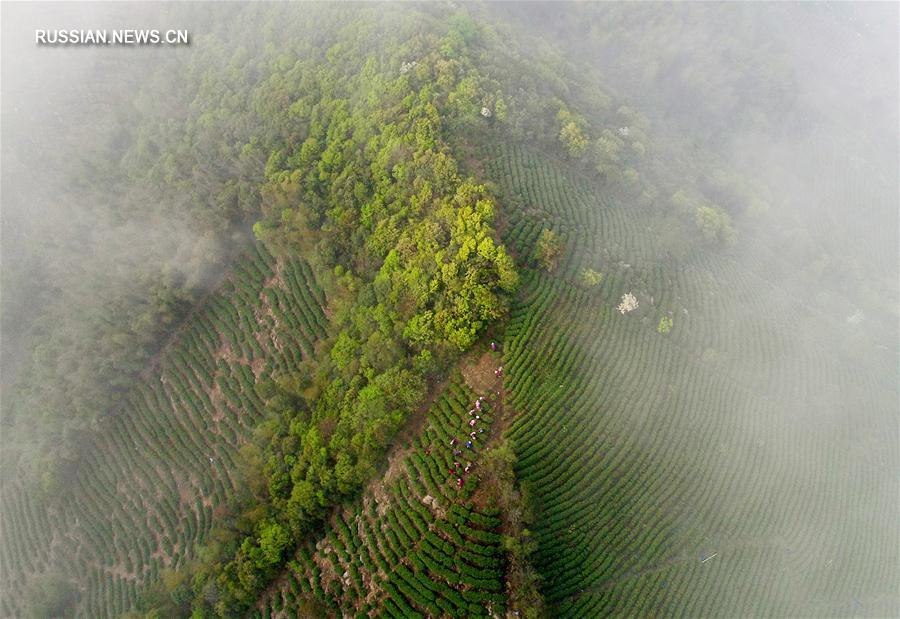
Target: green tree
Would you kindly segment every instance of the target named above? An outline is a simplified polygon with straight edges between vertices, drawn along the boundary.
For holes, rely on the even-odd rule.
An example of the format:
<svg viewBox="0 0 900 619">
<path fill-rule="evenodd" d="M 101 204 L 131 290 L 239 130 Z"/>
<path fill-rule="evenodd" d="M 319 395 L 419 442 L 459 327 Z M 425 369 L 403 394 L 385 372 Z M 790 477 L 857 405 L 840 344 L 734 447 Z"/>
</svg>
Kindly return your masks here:
<svg viewBox="0 0 900 619">
<path fill-rule="evenodd" d="M 283 555 L 291 540 L 289 534 L 282 526 L 274 522 L 270 522 L 262 525 L 260 529 L 260 533 L 258 541 L 260 551 L 257 556 L 257 567 L 262 570 L 269 570 L 279 565 Z"/>
<path fill-rule="evenodd" d="M 604 280 L 604 274 L 588 267 L 582 270 L 580 278 L 582 285 L 588 288 L 593 288 L 599 285 Z"/>
<path fill-rule="evenodd" d="M 561 105 L 557 117 L 559 124 L 559 139 L 565 148 L 567 153 L 572 157 L 580 157 L 586 150 L 590 141 L 584 133 L 584 127 L 585 123 L 583 118 L 572 113 L 565 105 Z"/>
<path fill-rule="evenodd" d="M 580 157 L 585 151 L 588 144 L 588 140 L 583 133 L 579 126 L 574 122 L 570 121 L 563 125 L 560 131 L 560 140 L 565 147 L 568 154 L 572 157 Z"/>
<path fill-rule="evenodd" d="M 710 206 L 699 206 L 695 212 L 695 224 L 702 234 L 705 240 L 711 243 L 728 244 L 733 243 L 736 237 L 735 232 L 731 224 L 731 219 L 729 215 L 720 209 Z"/>
<path fill-rule="evenodd" d="M 535 252 L 535 256 L 540 266 L 549 272 L 554 271 L 557 267 L 559 259 L 562 255 L 563 249 L 562 241 L 558 234 L 551 229 L 544 228 L 538 239 Z"/>
<path fill-rule="evenodd" d="M 659 321 L 657 328 L 657 332 L 661 334 L 668 334 L 671 330 L 673 326 L 673 319 L 668 316 L 662 316 Z"/>
</svg>

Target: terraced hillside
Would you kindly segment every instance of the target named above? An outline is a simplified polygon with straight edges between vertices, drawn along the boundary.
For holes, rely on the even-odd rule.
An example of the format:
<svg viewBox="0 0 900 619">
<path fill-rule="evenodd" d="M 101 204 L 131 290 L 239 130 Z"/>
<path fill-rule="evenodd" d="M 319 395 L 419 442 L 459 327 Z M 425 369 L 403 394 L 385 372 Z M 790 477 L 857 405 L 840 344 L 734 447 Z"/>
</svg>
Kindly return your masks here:
<svg viewBox="0 0 900 619">
<path fill-rule="evenodd" d="M 255 616 L 276 617 L 339 615 L 403 617 L 445 616 L 454 617 L 503 616 L 507 599 L 503 591 L 504 561 L 497 509 L 473 502 L 480 486 L 482 455 L 487 444 L 496 436 L 498 393 L 486 390 L 479 410 L 475 410 L 476 395 L 458 375 L 439 394 L 423 419 L 424 429 L 405 446 L 399 447 L 391 454 L 386 474 L 372 483 L 358 502 L 337 512 L 317 540 L 300 547 L 282 578 L 265 594 Z M 466 447 L 469 432 L 475 432 L 472 448 Z"/>
<path fill-rule="evenodd" d="M 240 482 L 234 455 L 264 415 L 263 403 L 253 388 L 256 378 L 290 368 L 314 353 L 315 343 L 326 333 L 325 298 L 308 265 L 298 260 L 278 261 L 257 245 L 238 261 L 235 271 L 187 322 L 138 386 L 123 397 L 121 405 L 85 455 L 72 487 L 66 488 L 59 508 L 46 508 L 40 498 L 22 491 L 13 480 L 7 480 L 3 489 L 2 549 L 3 617 L 21 616 L 25 579 L 47 572 L 82 576 L 78 615 L 90 618 L 119 616 L 131 607 L 141 586 L 158 578 L 163 568 L 181 566 L 208 537 L 214 511 Z"/>
<path fill-rule="evenodd" d="M 847 324 L 806 303 L 768 271 L 778 249 L 761 246 L 743 257 L 702 253 L 682 265 L 670 261 L 656 242 L 662 232 L 647 213 L 611 198 L 556 160 L 522 146 L 505 146 L 499 137 L 480 153 L 507 206 L 506 244 L 528 257 L 542 228 L 554 228 L 565 240 L 565 257 L 553 276 L 529 271 L 509 324 L 505 346 L 507 404 L 519 414 L 509 433 L 519 457 L 517 473 L 536 501 L 538 548 L 534 563 L 543 576 L 542 590 L 554 616 L 659 615 L 889 616 L 898 614 L 897 600 L 882 594 L 897 584 L 898 544 L 892 475 L 900 464 L 892 425 L 891 357 L 880 348 L 854 340 Z M 587 289 L 578 279 L 584 267 L 604 273 L 602 285 Z M 614 309 L 628 291 L 636 296 L 639 308 L 623 314 Z M 670 333 L 657 332 L 662 317 L 673 319 Z"/>
</svg>

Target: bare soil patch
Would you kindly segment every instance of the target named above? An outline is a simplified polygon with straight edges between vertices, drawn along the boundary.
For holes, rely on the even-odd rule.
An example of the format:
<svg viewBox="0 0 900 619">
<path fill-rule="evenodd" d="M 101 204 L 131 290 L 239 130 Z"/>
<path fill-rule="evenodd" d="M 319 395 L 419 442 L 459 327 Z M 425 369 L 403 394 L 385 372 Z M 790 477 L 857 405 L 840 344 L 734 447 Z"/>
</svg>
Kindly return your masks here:
<svg viewBox="0 0 900 619">
<path fill-rule="evenodd" d="M 211 419 L 217 424 L 225 418 L 224 406 L 226 406 L 221 388 L 218 382 L 214 380 L 212 389 L 209 391 L 209 395 L 213 408 Z"/>
<path fill-rule="evenodd" d="M 496 392 L 500 390 L 502 385 L 501 379 L 495 376 L 494 372 L 499 366 L 501 362 L 500 354 L 488 350 L 479 356 L 465 360 L 462 365 L 461 372 L 466 383 L 476 394 L 496 396 Z"/>
</svg>

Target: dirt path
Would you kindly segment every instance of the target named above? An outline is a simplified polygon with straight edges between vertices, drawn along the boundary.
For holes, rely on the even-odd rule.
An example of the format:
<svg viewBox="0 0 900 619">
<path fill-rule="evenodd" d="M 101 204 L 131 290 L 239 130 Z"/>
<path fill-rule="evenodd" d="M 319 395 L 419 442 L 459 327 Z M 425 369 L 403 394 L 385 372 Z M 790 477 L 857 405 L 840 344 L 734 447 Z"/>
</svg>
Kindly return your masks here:
<svg viewBox="0 0 900 619">
<path fill-rule="evenodd" d="M 478 356 L 474 356 L 462 365 L 461 371 L 467 385 L 477 394 L 485 397 L 491 409 L 492 420 L 489 438 L 480 450 L 480 454 L 485 453 L 500 442 L 515 416 L 515 412 L 506 407 L 506 395 L 502 377 L 495 376 L 494 372 L 502 363 L 501 353 L 488 350 Z M 476 509 L 483 510 L 492 500 L 492 488 L 482 480 L 473 494 L 471 500 Z"/>
<path fill-rule="evenodd" d="M 389 504 L 386 488 L 395 477 L 403 471 L 402 463 L 404 459 L 412 450 L 411 445 L 413 439 L 421 434 L 426 420 L 428 411 L 436 399 L 446 388 L 449 380 L 445 379 L 432 387 L 425 401 L 408 418 L 401 429 L 397 433 L 393 443 L 387 454 L 387 466 L 383 475 L 372 480 L 366 488 L 366 492 L 370 492 L 375 499 L 379 515 L 384 513 Z"/>
</svg>

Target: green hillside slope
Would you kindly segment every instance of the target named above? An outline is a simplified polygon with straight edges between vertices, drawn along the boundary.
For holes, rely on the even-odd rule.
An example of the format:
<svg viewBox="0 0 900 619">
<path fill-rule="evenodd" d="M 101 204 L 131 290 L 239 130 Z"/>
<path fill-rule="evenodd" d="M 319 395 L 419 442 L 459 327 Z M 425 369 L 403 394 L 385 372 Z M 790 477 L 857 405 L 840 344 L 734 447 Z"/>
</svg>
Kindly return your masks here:
<svg viewBox="0 0 900 619">
<path fill-rule="evenodd" d="M 754 27 L 711 42 L 738 55 L 752 71 L 741 77 L 714 60 L 697 70 L 717 78 L 706 83 L 664 50 L 645 59 L 633 51 L 664 32 L 689 32 L 704 7 L 629 26 L 643 12 L 583 7 L 544 27 L 555 7 L 535 6 L 523 25 L 497 6 L 418 5 L 236 5 L 217 18 L 184 58 L 171 58 L 109 124 L 139 122 L 121 136 L 113 129 L 92 151 L 77 199 L 105 205 L 82 215 L 80 229 L 98 214 L 132 224 L 109 256 L 100 256 L 105 230 L 85 234 L 83 255 L 35 284 L 47 298 L 16 346 L 33 348 L 5 405 L 0 553 L 1 617 L 316 617 L 899 616 L 900 536 L 896 491 L 897 447 L 896 238 L 878 228 L 896 220 L 894 192 L 882 168 L 858 164 L 808 104 L 711 96 L 745 88 L 776 94 L 792 85 L 783 48 L 742 53 L 758 35 Z M 761 142 L 778 132 L 778 118 L 807 118 L 795 139 L 809 150 L 793 177 L 791 147 L 764 165 L 734 153 L 724 137 L 734 117 Z M 48 254 L 33 249 L 9 281 L 28 280 L 34 262 L 63 261 L 65 232 L 46 227 Z M 142 210 L 161 227 L 144 253 L 126 251 Z M 595 70 L 579 56 L 620 48 L 629 69 Z M 708 124 L 691 116 L 698 99 L 721 114 Z M 576 42 L 541 38 L 542 29 L 559 34 L 585 30 Z M 153 101 L 152 84 L 174 91 L 171 100 Z M 8 323 L 29 312 L 24 293 Z M 95 186 L 104 173 L 117 180 L 107 192 Z M 753 17 L 749 7 L 714 24 Z M 697 88 L 682 102 L 672 93 Z"/>
<path fill-rule="evenodd" d="M 544 226 L 561 232 L 568 256 L 553 275 L 530 272 L 508 327 L 505 358 L 506 386 L 518 416 L 509 434 L 517 452 L 519 481 L 532 490 L 538 516 L 536 566 L 542 575 L 542 589 L 554 616 L 599 616 L 611 614 L 836 616 L 857 613 L 886 616 L 896 612 L 896 600 L 887 594 L 897 578 L 898 543 L 890 478 L 899 465 L 891 418 L 890 362 L 871 345 L 848 352 L 853 329 L 819 313 L 768 277 L 761 264 L 742 265 L 726 255 L 702 254 L 680 266 L 655 254 L 655 220 L 585 182 L 559 162 L 536 151 L 494 138 L 482 154 L 507 203 L 517 204 L 505 236 L 508 244 L 527 256 Z M 586 267 L 606 274 L 602 285 L 586 290 L 577 275 Z M 623 294 L 635 293 L 639 308 L 624 314 L 615 310 Z M 671 332 L 659 333 L 661 317 L 672 317 Z"/>
<path fill-rule="evenodd" d="M 90 442 L 77 475 L 52 496 L 43 496 L 8 479 L 3 486 L 4 516 L 2 520 L 3 616 L 22 616 L 32 580 L 52 582 L 54 578 L 75 578 L 69 609 L 84 617 L 118 616 L 131 608 L 143 587 L 158 580 L 166 568 L 177 568 L 194 558 L 199 545 L 207 543 L 214 519 L 227 517 L 226 498 L 246 492 L 247 481 L 238 465 L 239 453 L 264 415 L 265 406 L 253 386 L 259 379 L 294 367 L 315 354 L 315 344 L 326 334 L 325 298 L 308 265 L 298 260 L 276 260 L 261 247 L 252 247 L 240 260 L 233 274 L 199 308 L 122 402 L 100 435 Z"/>
<path fill-rule="evenodd" d="M 465 447 L 473 416 L 467 414 L 479 396 L 457 375 L 447 384 L 422 420 L 421 433 L 391 453 L 385 475 L 374 482 L 360 500 L 333 515 L 324 533 L 301 545 L 282 578 L 263 596 L 257 614 L 266 617 L 291 617 L 298 613 L 398 617 L 427 616 L 471 617 L 505 613 L 507 596 L 504 592 L 505 558 L 498 529 L 502 524 L 497 506 L 473 506 L 472 500 L 480 488 L 486 450 L 498 440 L 499 398 L 494 392 L 485 393 L 476 427 L 479 432 L 472 448 Z"/>
</svg>

